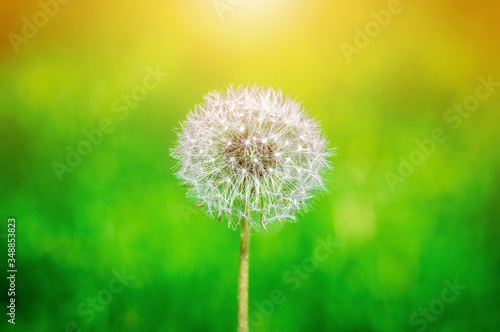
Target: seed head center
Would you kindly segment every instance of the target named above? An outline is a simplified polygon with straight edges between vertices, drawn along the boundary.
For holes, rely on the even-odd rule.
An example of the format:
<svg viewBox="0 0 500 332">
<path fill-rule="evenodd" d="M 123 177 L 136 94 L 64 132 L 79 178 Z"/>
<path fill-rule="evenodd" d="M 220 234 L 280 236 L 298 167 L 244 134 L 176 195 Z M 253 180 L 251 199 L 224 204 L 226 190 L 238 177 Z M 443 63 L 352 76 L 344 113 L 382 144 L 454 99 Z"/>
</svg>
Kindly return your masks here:
<svg viewBox="0 0 500 332">
<path fill-rule="evenodd" d="M 240 174 L 258 176 L 262 176 L 272 171 L 276 166 L 277 161 L 275 153 L 276 149 L 275 144 L 266 138 L 260 138 L 255 135 L 251 135 L 247 132 L 231 134 L 228 138 L 230 142 L 225 148 L 224 153 L 226 160 L 231 166 L 234 172 Z"/>
</svg>

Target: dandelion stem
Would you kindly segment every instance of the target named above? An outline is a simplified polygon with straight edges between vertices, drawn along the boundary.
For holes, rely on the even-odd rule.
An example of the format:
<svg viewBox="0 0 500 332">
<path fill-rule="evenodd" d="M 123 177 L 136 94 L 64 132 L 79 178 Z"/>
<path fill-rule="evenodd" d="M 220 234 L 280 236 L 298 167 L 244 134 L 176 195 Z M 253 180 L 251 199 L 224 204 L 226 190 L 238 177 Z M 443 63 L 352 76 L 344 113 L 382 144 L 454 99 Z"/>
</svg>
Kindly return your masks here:
<svg viewBox="0 0 500 332">
<path fill-rule="evenodd" d="M 248 279 L 249 261 L 250 239 L 251 226 L 249 218 L 251 217 L 248 212 L 246 217 L 241 220 L 242 227 L 241 229 L 240 252 L 239 270 L 238 289 L 238 325 L 237 332 L 248 332 Z"/>
</svg>

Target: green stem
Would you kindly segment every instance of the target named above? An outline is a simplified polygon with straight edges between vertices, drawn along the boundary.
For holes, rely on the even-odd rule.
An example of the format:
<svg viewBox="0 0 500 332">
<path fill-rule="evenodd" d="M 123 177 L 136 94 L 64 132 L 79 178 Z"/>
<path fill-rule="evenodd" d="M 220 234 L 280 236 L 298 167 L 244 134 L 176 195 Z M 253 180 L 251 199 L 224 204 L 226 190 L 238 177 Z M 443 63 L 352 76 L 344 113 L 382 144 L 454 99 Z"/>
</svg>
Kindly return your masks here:
<svg viewBox="0 0 500 332">
<path fill-rule="evenodd" d="M 250 241 L 251 225 L 249 220 L 250 216 L 246 216 L 246 218 L 242 218 L 241 225 L 240 257 L 239 266 L 238 291 L 238 325 L 237 332 L 248 332 L 248 295 L 249 257 Z"/>
</svg>

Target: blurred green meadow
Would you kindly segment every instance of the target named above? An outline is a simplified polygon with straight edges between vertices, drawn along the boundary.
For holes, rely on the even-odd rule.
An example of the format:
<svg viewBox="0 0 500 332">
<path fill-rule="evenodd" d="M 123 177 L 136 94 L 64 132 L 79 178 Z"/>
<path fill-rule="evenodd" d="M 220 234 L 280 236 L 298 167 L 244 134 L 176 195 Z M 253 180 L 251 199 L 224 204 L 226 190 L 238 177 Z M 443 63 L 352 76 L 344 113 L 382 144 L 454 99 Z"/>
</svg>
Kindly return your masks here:
<svg viewBox="0 0 500 332">
<path fill-rule="evenodd" d="M 266 232 L 253 232 L 250 259 L 250 325 L 252 331 L 441 332 L 500 331 L 500 245 L 500 133 L 500 26 L 496 1 L 437 1 L 431 2 L 344 1 L 258 0 L 236 2 L 204 0 L 166 1 L 50 2 L 3 2 L 0 48 L 0 257 L 1 331 L 235 331 L 239 233 L 208 217 L 185 198 L 186 190 L 173 175 L 174 160 L 169 156 L 179 124 L 208 91 L 225 89 L 227 85 L 254 84 L 280 89 L 287 96 L 297 99 L 321 125 L 322 131 L 336 150 L 333 171 L 327 174 L 328 193 L 314 199 L 314 207 L 292 224 L 274 225 Z M 16 218 L 16 325 L 8 323 L 7 223 L 8 218 Z M 25 26 L 28 20 L 37 32 Z"/>
</svg>

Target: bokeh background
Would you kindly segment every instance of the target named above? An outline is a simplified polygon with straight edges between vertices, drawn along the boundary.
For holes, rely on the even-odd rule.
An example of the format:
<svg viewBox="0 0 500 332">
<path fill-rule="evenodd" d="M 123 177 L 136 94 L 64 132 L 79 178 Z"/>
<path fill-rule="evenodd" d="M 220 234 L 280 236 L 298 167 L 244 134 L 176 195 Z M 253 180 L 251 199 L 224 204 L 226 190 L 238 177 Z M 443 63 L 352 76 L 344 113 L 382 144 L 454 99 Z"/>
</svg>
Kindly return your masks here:
<svg viewBox="0 0 500 332">
<path fill-rule="evenodd" d="M 341 49 L 342 42 L 354 45 L 355 31 L 374 19 L 370 12 L 387 9 L 388 1 L 222 0 L 69 1 L 51 9 L 55 14 L 44 21 L 40 2 L 3 0 L 0 18 L 0 183 L 1 331 L 78 331 L 144 331 L 235 331 L 239 234 L 205 216 L 185 199 L 185 190 L 171 173 L 174 161 L 168 154 L 176 139 L 174 130 L 207 91 L 224 89 L 229 84 L 255 84 L 274 87 L 299 100 L 320 123 L 337 154 L 332 160 L 336 170 L 327 175 L 330 192 L 316 199 L 313 210 L 299 218 L 299 223 L 271 227 L 268 233 L 253 233 L 251 248 L 250 297 L 252 331 L 500 331 L 500 278 L 499 216 L 500 182 L 499 87 L 455 128 L 442 118 L 446 111 L 475 93 L 479 75 L 500 82 L 500 4 L 496 1 L 401 1 L 402 10 L 348 61 Z M 6 239 L 8 217 L 17 218 L 17 325 L 7 324 Z M 59 181 L 52 163 L 65 163 L 68 146 L 73 149 L 85 138 L 83 131 L 98 128 L 103 119 L 110 119 L 114 129 Z M 387 180 L 387 171 L 397 175 L 401 157 L 406 159 L 418 148 L 414 141 L 429 139 L 434 128 L 442 128 L 448 137 L 409 175 L 392 187 Z M 169 74 L 122 118 L 113 109 L 114 102 L 143 83 L 150 67 Z M 448 280 L 468 287 L 441 309 L 439 302 Z M 106 297 L 114 270 L 134 277 L 121 291 Z M 35 34 L 14 47 L 11 32 L 21 37 L 23 26 L 35 16 L 41 26 Z M 323 261 L 311 259 L 319 243 L 329 238 L 338 245 Z M 282 291 L 286 300 L 269 310 L 265 307 L 274 289 Z M 89 298 L 100 298 L 106 302 L 95 309 L 91 320 Z M 301 275 L 297 288 L 288 279 Z M 421 309 L 430 311 L 432 318 L 424 318 Z M 214 5 L 227 10 L 220 16 Z"/>
</svg>

